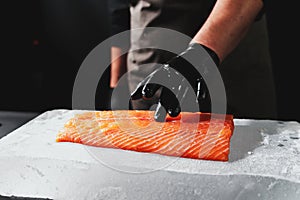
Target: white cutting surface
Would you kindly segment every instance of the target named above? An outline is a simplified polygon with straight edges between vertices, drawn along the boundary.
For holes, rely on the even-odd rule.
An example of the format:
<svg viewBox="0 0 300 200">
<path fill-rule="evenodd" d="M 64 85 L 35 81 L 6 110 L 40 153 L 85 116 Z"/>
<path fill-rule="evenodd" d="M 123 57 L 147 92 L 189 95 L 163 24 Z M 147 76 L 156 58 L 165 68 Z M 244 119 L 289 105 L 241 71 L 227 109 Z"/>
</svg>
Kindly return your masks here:
<svg viewBox="0 0 300 200">
<path fill-rule="evenodd" d="M 173 199 L 299 199 L 300 195 L 300 124 L 296 122 L 285 122 L 266 120 L 235 119 L 235 130 L 231 140 L 230 162 L 209 161 L 170 157 L 160 155 L 121 150 L 90 147 L 73 143 L 56 143 L 55 139 L 58 132 L 68 120 L 76 114 L 85 111 L 65 110 L 53 110 L 42 114 L 0 140 L 0 195 L 11 196 L 38 197 L 58 199 Z"/>
</svg>

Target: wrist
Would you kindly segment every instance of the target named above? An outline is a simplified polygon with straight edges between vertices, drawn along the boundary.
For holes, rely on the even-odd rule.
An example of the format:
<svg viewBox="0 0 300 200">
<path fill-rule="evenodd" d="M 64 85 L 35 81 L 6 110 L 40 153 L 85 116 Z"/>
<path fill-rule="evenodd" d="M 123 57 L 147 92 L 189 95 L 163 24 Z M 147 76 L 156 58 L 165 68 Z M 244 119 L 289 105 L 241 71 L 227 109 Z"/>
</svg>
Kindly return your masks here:
<svg viewBox="0 0 300 200">
<path fill-rule="evenodd" d="M 217 54 L 211 49 L 206 46 L 199 43 L 190 43 L 188 48 L 187 51 L 192 50 L 196 51 L 196 53 L 199 52 L 203 51 L 201 50 L 203 49 L 205 50 L 217 66 L 221 65 L 220 64 L 220 60 Z"/>
</svg>

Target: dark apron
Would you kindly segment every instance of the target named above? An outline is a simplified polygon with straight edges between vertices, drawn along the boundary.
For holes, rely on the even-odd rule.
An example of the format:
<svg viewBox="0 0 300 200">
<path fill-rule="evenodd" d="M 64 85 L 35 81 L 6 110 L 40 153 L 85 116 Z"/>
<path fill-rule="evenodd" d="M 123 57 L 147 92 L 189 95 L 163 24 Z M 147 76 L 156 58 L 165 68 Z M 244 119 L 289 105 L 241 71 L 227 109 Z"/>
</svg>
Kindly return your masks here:
<svg viewBox="0 0 300 200">
<path fill-rule="evenodd" d="M 238 46 L 224 61 L 220 67 L 220 71 L 225 85 L 227 97 L 228 111 L 236 117 L 255 118 L 276 118 L 276 112 L 275 92 L 272 73 L 269 51 L 267 31 L 265 17 L 254 23 L 248 33 Z M 187 35 L 193 38 L 207 18 L 215 2 L 210 0 L 146 0 L 142 1 L 137 1 L 131 5 L 130 11 L 131 13 L 131 29 L 151 27 L 160 27 L 175 30 Z M 168 54 L 154 49 L 142 49 L 135 51 L 130 51 L 128 56 L 129 86 L 131 92 L 136 88 L 137 84 L 155 69 L 155 64 L 146 64 L 149 63 L 165 63 L 170 57 Z M 141 33 L 131 35 L 131 47 L 136 48 L 142 47 L 146 44 L 155 44 L 157 36 L 160 32 L 151 32 L 151 34 L 147 34 Z M 148 109 L 153 102 L 137 101 L 133 103 L 133 109 Z"/>
</svg>

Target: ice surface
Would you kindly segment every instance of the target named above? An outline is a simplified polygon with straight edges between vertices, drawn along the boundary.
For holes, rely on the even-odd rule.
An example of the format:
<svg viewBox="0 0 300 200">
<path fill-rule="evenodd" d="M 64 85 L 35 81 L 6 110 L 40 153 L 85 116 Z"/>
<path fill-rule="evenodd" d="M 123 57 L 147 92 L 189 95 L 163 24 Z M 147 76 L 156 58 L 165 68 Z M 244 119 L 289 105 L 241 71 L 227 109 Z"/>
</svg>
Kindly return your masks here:
<svg viewBox="0 0 300 200">
<path fill-rule="evenodd" d="M 62 128 L 64 123 L 76 114 L 84 111 L 52 110 L 39 116 L 0 140 L 0 195 L 15 196 L 40 197 L 58 199 L 204 199 L 300 199 L 300 124 L 296 122 L 286 122 L 266 120 L 235 119 L 235 130 L 231 140 L 230 162 L 209 161 L 180 158 L 112 149 L 89 147 L 83 145 L 71 143 L 56 143 L 55 138 L 58 131 Z"/>
</svg>

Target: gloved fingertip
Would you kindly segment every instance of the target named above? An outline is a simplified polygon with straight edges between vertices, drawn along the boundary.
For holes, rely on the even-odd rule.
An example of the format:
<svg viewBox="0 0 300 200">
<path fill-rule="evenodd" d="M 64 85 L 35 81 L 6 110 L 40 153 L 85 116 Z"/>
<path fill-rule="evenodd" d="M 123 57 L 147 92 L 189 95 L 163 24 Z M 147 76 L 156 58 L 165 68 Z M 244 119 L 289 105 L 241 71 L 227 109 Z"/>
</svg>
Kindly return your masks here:
<svg viewBox="0 0 300 200">
<path fill-rule="evenodd" d="M 172 108 L 168 109 L 168 114 L 172 117 L 176 117 L 180 114 L 181 110 L 180 107 L 175 107 L 177 108 Z"/>
<path fill-rule="evenodd" d="M 165 109 L 159 102 L 155 112 L 154 117 L 155 121 L 160 122 L 165 122 L 166 116 L 167 114 Z"/>
</svg>

